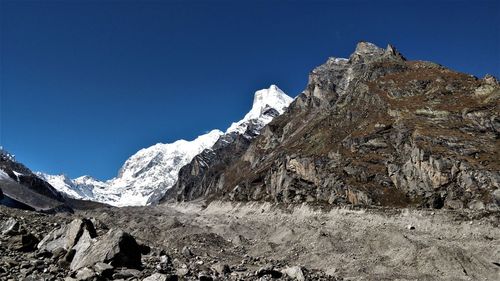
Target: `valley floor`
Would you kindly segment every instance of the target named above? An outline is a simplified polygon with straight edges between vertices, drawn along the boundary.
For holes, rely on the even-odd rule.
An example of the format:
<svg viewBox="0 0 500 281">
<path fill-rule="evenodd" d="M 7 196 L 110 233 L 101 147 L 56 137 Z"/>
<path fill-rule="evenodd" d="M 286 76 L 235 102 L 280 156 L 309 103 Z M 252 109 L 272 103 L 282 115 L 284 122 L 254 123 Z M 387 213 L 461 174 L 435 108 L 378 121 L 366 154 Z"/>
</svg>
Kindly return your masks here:
<svg viewBox="0 0 500 281">
<path fill-rule="evenodd" d="M 151 253 L 143 257 L 144 268 L 137 279 L 126 280 L 139 280 L 154 273 L 161 252 L 166 253 L 172 258 L 174 268 L 179 276 L 187 274 L 179 279 L 198 279 L 200 272 L 209 271 L 217 266 L 227 265 L 231 272 L 218 280 L 258 280 L 258 271 L 271 266 L 279 270 L 295 266 L 302 266 L 307 280 L 500 280 L 500 213 L 469 213 L 465 211 L 399 209 L 355 209 L 315 207 L 303 205 L 285 207 L 266 203 L 241 203 L 213 202 L 205 206 L 202 202 L 169 204 L 152 207 L 100 208 L 92 210 L 80 211 L 73 215 L 45 215 L 32 212 L 11 209 L 0 206 L 0 221 L 12 217 L 28 226 L 32 232 L 41 237 L 56 226 L 70 221 L 75 217 L 95 218 L 94 223 L 99 232 L 106 228 L 119 227 L 133 235 L 139 242 L 151 246 Z M 0 267 L 4 267 L 4 273 L 0 272 L 0 281 L 15 276 L 43 274 L 53 274 L 58 279 L 71 273 L 51 264 L 49 258 L 37 257 L 35 253 L 18 253 L 7 250 L 8 240 L 4 239 L 0 246 Z M 30 267 L 36 259 L 41 260 L 35 268 Z M 263 275 L 263 280 L 270 280 L 270 275 Z"/>
<path fill-rule="evenodd" d="M 375 209 L 365 209 L 353 210 L 336 208 L 324 210 L 303 205 L 286 208 L 266 203 L 233 203 L 213 202 L 206 207 L 201 203 L 183 203 L 137 208 L 110 209 L 105 212 L 97 211 L 84 212 L 80 215 L 96 217 L 107 224 L 123 228 L 144 241 L 172 253 L 179 252 L 185 245 L 192 250 L 193 254 L 208 263 L 219 262 L 234 266 L 240 265 L 252 272 L 269 263 L 291 266 L 300 265 L 310 269 L 319 269 L 330 275 L 348 280 L 500 280 L 500 214 L 482 214 L 443 210 Z"/>
</svg>

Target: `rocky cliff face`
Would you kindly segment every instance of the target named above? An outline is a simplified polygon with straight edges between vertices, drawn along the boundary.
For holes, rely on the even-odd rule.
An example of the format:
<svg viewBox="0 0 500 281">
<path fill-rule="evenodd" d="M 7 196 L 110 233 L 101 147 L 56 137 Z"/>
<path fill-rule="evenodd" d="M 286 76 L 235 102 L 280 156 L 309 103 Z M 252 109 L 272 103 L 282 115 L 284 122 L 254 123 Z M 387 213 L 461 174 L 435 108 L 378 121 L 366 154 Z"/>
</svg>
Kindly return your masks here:
<svg viewBox="0 0 500 281">
<path fill-rule="evenodd" d="M 353 204 L 395 206 L 410 206 L 487 209 L 498 210 L 500 203 L 500 184 L 499 139 L 500 125 L 499 110 L 500 86 L 497 80 L 490 76 L 480 79 L 450 70 L 434 63 L 422 61 L 408 61 L 392 46 L 382 49 L 370 43 L 360 42 L 349 59 L 331 58 L 310 73 L 308 86 L 289 107 L 284 114 L 274 119 L 252 143 L 237 142 L 232 146 L 213 151 L 210 158 L 218 161 L 206 161 L 208 155 L 198 155 L 189 167 L 181 170 L 182 176 L 178 183 L 178 199 L 187 200 L 206 195 L 234 200 L 265 200 L 283 202 L 320 202 L 334 204 Z"/>
</svg>

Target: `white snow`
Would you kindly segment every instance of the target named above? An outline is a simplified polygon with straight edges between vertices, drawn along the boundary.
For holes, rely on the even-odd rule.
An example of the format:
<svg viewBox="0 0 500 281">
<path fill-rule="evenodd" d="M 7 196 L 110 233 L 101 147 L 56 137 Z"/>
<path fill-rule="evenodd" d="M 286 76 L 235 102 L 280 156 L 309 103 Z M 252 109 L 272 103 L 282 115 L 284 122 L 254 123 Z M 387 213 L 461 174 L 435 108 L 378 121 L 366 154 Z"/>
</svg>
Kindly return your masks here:
<svg viewBox="0 0 500 281">
<path fill-rule="evenodd" d="M 12 171 L 15 175 L 17 177 L 17 181 L 19 181 L 19 177 L 24 175 L 24 174 L 14 171 Z"/>
<path fill-rule="evenodd" d="M 107 181 L 100 181 L 88 176 L 84 176 L 71 180 L 62 174 L 56 176 L 38 173 L 39 176 L 47 181 L 58 190 L 73 198 L 89 200 L 117 206 L 141 206 L 150 204 L 162 198 L 167 190 L 173 186 L 177 180 L 179 170 L 205 149 L 210 149 L 224 133 L 219 130 L 213 130 L 191 141 L 179 140 L 168 144 L 160 143 L 140 150 L 129 158 L 126 161 L 120 170 L 118 176 Z M 274 109 L 281 115 L 293 99 L 288 96 L 274 84 L 267 89 L 260 90 L 255 93 L 252 108 L 241 121 L 233 123 L 225 132 L 244 134 L 247 129 L 249 122 L 253 123 L 259 130 L 272 120 L 273 116 L 266 114 L 267 110 Z"/>
<path fill-rule="evenodd" d="M 13 181 L 8 174 L 1 169 L 0 170 L 0 180 L 4 180 Z"/>
<path fill-rule="evenodd" d="M 279 114 L 282 114 L 287 106 L 291 103 L 293 99 L 285 94 L 284 92 L 275 85 L 271 85 L 268 89 L 263 89 L 255 92 L 253 104 L 252 109 L 247 113 L 243 119 L 239 121 L 234 123 L 227 129 L 226 133 L 237 132 L 241 134 L 245 133 L 247 127 L 248 121 L 253 120 L 257 120 L 262 123 L 262 127 L 270 122 L 274 118 L 264 114 L 266 110 L 273 108 L 279 112 Z"/>
<path fill-rule="evenodd" d="M 88 199 L 93 197 L 92 189 L 86 188 L 88 187 L 78 185 L 77 180 L 78 179 L 72 180 L 65 175 L 52 175 L 44 173 L 37 172 L 36 175 L 41 178 L 48 182 L 57 190 L 63 193 L 72 198 L 77 199 Z"/>
</svg>

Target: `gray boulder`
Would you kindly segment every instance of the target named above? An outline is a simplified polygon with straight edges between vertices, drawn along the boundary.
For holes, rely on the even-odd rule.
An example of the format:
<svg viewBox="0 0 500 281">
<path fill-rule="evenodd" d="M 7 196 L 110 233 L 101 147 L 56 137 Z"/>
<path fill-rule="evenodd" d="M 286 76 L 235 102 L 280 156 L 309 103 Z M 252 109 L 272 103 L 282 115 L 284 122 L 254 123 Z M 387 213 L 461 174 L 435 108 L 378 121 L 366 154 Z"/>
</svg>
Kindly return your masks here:
<svg viewBox="0 0 500 281">
<path fill-rule="evenodd" d="M 289 277 L 294 280 L 300 281 L 304 281 L 305 279 L 305 277 L 302 268 L 298 266 L 294 266 L 292 267 L 286 267 L 282 272 Z"/>
<path fill-rule="evenodd" d="M 87 219 L 74 219 L 71 223 L 60 228 L 52 231 L 42 239 L 42 240 L 38 245 L 38 249 L 47 251 L 52 252 L 59 248 L 65 249 L 67 251 L 75 246 L 85 231 L 90 235 L 91 239 L 92 238 L 96 237 L 96 232 L 94 227 L 91 221 Z"/>
<path fill-rule="evenodd" d="M 20 235 L 13 236 L 9 238 L 7 242 L 8 244 L 8 248 L 15 251 L 30 252 L 36 249 L 36 246 L 39 241 L 33 234 L 29 233 L 28 234 Z"/>
<path fill-rule="evenodd" d="M 156 273 L 142 280 L 145 281 L 166 281 L 168 280 L 168 276 L 163 274 L 157 273 Z"/>
<path fill-rule="evenodd" d="M 84 267 L 90 267 L 99 262 L 108 263 L 115 267 L 140 268 L 141 266 L 141 248 L 132 236 L 118 229 L 111 229 L 104 235 L 96 239 L 92 239 L 89 233 L 86 230 L 75 247 L 76 252 L 70 266 L 71 270 L 75 271 Z"/>
<path fill-rule="evenodd" d="M 16 219 L 12 218 L 10 218 L 5 222 L 3 223 L 1 227 L 1 231 L 2 235 L 10 235 L 17 234 L 20 232 L 21 228 L 19 223 Z"/>
<path fill-rule="evenodd" d="M 76 277 L 77 280 L 85 281 L 86 280 L 91 280 L 96 276 L 95 272 L 88 268 L 84 268 L 82 269 L 81 269 L 77 272 Z"/>
</svg>

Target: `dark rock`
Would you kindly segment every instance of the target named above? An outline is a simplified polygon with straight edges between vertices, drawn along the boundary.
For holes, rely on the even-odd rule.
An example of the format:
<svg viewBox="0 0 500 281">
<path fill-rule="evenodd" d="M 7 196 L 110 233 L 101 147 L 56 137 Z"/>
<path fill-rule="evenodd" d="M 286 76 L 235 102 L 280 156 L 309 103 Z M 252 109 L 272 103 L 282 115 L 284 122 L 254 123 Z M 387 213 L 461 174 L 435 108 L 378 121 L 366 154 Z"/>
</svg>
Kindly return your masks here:
<svg viewBox="0 0 500 281">
<path fill-rule="evenodd" d="M 266 275 L 270 275 L 273 278 L 280 278 L 282 277 L 282 273 L 280 271 L 276 270 L 275 270 L 273 266 L 267 266 L 259 269 L 255 272 L 255 275 L 259 277 L 262 277 Z"/>
<path fill-rule="evenodd" d="M 209 275 L 205 273 L 200 273 L 198 276 L 198 280 L 201 281 L 213 281 L 213 278 Z"/>
<path fill-rule="evenodd" d="M 26 252 L 30 252 L 35 250 L 36 246 L 39 241 L 34 235 L 29 233 L 30 234 L 19 235 L 13 236 L 8 239 L 8 247 L 12 250 Z"/>
</svg>

